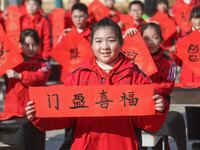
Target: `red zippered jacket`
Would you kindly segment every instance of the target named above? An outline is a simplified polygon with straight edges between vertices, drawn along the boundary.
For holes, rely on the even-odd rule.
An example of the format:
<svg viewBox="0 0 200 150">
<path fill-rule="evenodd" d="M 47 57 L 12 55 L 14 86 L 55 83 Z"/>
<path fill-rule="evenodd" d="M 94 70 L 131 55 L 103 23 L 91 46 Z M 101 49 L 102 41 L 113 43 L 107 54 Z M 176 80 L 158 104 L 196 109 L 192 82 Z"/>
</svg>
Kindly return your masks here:
<svg viewBox="0 0 200 150">
<path fill-rule="evenodd" d="M 50 74 L 51 66 L 47 61 L 42 59 L 38 56 L 34 56 L 34 57 L 26 61 L 14 68 L 15 71 L 22 74 L 22 78 L 19 80 L 20 79 L 9 78 L 5 98 L 4 108 L 4 112 L 8 113 L 25 114 L 26 114 L 25 107 L 27 106 L 27 102 L 30 101 L 29 94 L 29 87 L 34 86 L 42 86 L 46 85 L 48 78 Z"/>
<path fill-rule="evenodd" d="M 40 38 L 40 47 L 38 52 L 42 57 L 43 58 L 48 60 L 50 57 L 49 52 L 50 52 L 52 48 L 51 33 L 51 29 L 49 21 L 43 16 L 39 13 L 37 14 L 35 14 L 34 17 L 32 17 L 28 14 L 25 15 L 21 17 L 21 30 L 23 31 L 24 29 L 31 28 L 36 30 L 37 31 Z"/>
<path fill-rule="evenodd" d="M 160 47 L 160 51 L 154 55 L 152 57 L 154 61 L 157 68 L 158 72 L 150 76 L 150 78 L 152 81 L 155 87 L 157 93 L 163 96 L 171 95 L 169 94 L 172 92 L 174 88 L 174 86 L 176 75 L 176 64 L 174 60 L 170 57 L 168 55 L 164 54 L 164 50 L 161 48 Z"/>
<path fill-rule="evenodd" d="M 163 113 L 156 112 L 156 115 L 148 116 L 134 116 L 106 117 L 93 117 L 61 118 L 36 118 L 31 121 L 41 130 L 49 130 L 65 128 L 70 128 L 74 127 L 74 137 L 72 146 L 71 150 L 122 150 L 136 150 L 141 149 L 141 129 L 155 132 L 160 128 L 164 121 L 169 108 L 168 104 L 165 100 L 165 109 Z M 121 54 L 120 58 L 116 63 L 114 67 L 108 74 L 97 65 L 96 60 L 94 56 L 87 61 L 81 68 L 75 71 L 68 76 L 65 81 L 65 86 L 76 86 L 99 85 L 128 85 L 151 84 L 148 77 L 143 74 L 128 58 Z"/>
<path fill-rule="evenodd" d="M 175 55 L 170 53 L 170 56 L 175 60 L 177 65 L 180 66 L 181 66 L 180 78 L 180 82 L 183 84 L 191 83 L 193 82 L 200 83 L 200 77 L 196 76 L 185 63 L 183 63 L 181 59 Z M 192 31 L 188 31 L 190 32 L 183 33 L 185 34 L 179 38 L 177 42 L 176 47 L 178 47 L 188 36 Z"/>
</svg>

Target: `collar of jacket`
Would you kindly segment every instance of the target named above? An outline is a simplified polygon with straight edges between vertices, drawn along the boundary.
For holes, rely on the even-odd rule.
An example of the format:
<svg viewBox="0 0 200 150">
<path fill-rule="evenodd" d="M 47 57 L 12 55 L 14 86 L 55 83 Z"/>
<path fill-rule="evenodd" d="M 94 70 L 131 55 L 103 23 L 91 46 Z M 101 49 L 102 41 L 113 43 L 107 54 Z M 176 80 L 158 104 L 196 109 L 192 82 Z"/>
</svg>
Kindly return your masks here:
<svg viewBox="0 0 200 150">
<path fill-rule="evenodd" d="M 160 48 L 159 51 L 153 54 L 152 53 L 152 57 L 155 63 L 159 61 L 160 61 L 160 60 L 162 57 L 164 53 L 164 52 L 163 48 Z"/>
</svg>

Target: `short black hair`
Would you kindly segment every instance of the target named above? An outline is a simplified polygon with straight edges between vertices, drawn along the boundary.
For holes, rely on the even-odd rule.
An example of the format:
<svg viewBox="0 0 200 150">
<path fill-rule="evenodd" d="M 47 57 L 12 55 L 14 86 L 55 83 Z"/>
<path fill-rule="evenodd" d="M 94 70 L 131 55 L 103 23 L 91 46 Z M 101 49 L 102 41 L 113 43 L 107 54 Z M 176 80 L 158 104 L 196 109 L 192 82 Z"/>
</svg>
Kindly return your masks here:
<svg viewBox="0 0 200 150">
<path fill-rule="evenodd" d="M 18 41 L 22 44 L 24 44 L 25 40 L 26 37 L 30 36 L 34 39 L 35 43 L 39 45 L 40 41 L 39 36 L 36 30 L 28 28 L 28 29 L 23 30 L 20 35 L 20 40 Z"/>
<path fill-rule="evenodd" d="M 164 38 L 162 36 L 162 32 L 161 28 L 159 24 L 154 22 L 149 22 L 144 25 L 142 27 L 140 31 L 141 35 L 143 36 L 145 30 L 149 27 L 151 27 L 155 29 L 160 37 L 162 42 L 164 41 Z"/>
<path fill-rule="evenodd" d="M 196 6 L 192 9 L 192 10 L 190 14 L 190 20 L 193 18 L 200 18 L 200 5 Z"/>
<path fill-rule="evenodd" d="M 72 8 L 72 12 L 75 10 L 83 11 L 85 14 L 88 14 L 88 9 L 86 5 L 82 3 L 76 3 L 78 4 L 74 4 Z"/>
<path fill-rule="evenodd" d="M 119 40 L 120 45 L 123 46 L 124 42 L 124 40 L 122 36 L 121 30 L 118 24 L 109 18 L 105 17 L 104 18 L 97 22 L 96 23 L 92 29 L 91 34 L 91 39 L 90 43 L 92 46 L 94 34 L 98 29 L 109 27 L 112 28 L 115 33 L 116 36 Z"/>
<path fill-rule="evenodd" d="M 156 2 L 156 6 L 161 3 L 163 2 L 164 3 L 169 7 L 169 3 L 168 0 L 157 0 Z"/>
<path fill-rule="evenodd" d="M 32 0 L 38 2 L 41 7 L 42 4 L 42 0 Z M 30 0 L 25 0 L 28 1 Z"/>
<path fill-rule="evenodd" d="M 140 5 L 143 11 L 144 11 L 144 5 L 141 1 L 135 0 L 137 1 L 133 1 L 129 3 L 129 10 L 130 10 L 132 5 Z"/>
</svg>

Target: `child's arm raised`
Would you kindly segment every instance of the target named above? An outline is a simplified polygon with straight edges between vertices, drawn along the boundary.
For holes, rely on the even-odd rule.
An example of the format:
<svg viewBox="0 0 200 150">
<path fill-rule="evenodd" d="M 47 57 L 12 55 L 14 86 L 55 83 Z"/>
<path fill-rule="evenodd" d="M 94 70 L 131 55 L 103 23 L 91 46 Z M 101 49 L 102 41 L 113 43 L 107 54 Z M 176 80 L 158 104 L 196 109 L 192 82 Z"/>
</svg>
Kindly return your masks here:
<svg viewBox="0 0 200 150">
<path fill-rule="evenodd" d="M 138 28 L 128 28 L 130 29 L 126 30 L 125 34 L 123 35 L 123 39 L 124 38 L 129 35 L 132 37 L 132 35 L 133 37 L 135 33 L 136 34 L 138 30 L 136 29 Z"/>
</svg>

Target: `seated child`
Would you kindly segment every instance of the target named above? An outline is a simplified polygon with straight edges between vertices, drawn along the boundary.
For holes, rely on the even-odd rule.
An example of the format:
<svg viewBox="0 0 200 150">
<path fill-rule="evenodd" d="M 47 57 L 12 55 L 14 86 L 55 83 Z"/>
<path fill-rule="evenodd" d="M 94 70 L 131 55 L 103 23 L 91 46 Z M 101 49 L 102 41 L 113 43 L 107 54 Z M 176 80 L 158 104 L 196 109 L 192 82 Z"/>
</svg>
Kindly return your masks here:
<svg viewBox="0 0 200 150">
<path fill-rule="evenodd" d="M 75 4 L 72 8 L 72 19 L 74 26 L 72 28 L 68 28 L 64 30 L 64 31 L 61 35 L 59 39 L 59 42 L 61 42 L 64 37 L 67 33 L 67 32 L 74 31 L 78 32 L 80 34 L 86 39 L 89 41 L 90 39 L 90 35 L 92 26 L 87 20 L 89 16 L 88 15 L 88 10 L 86 5 L 82 3 L 77 3 L 79 4 Z M 72 72 L 69 72 L 65 69 L 62 66 L 61 68 L 61 74 L 60 81 L 64 81 L 65 77 Z"/>
<path fill-rule="evenodd" d="M 180 78 L 180 82 L 183 84 L 192 83 L 200 83 L 200 77 L 196 76 L 190 69 L 190 67 L 185 64 L 181 59 L 177 57 L 174 53 L 176 53 L 176 49 L 170 50 L 171 54 L 170 54 L 176 62 L 178 66 L 181 66 Z M 189 34 L 196 30 L 199 30 L 200 32 L 200 6 L 197 6 L 193 8 L 190 15 L 190 21 L 192 24 L 191 30 L 188 32 L 184 33 L 184 35 L 179 38 L 177 42 L 176 47 L 177 47 L 187 38 Z M 187 50 L 186 48 L 185 50 Z"/>
<path fill-rule="evenodd" d="M 29 87 L 34 86 L 39 86 L 46 85 L 48 78 L 50 74 L 51 65 L 46 61 L 39 56 L 41 55 L 38 55 L 39 45 L 39 37 L 36 30 L 32 29 L 26 29 L 21 32 L 19 46 L 22 50 L 22 54 L 25 60 L 24 62 L 13 69 L 9 70 L 7 70 L 6 74 L 8 78 L 8 83 L 6 93 L 5 95 L 4 112 L 8 113 L 25 114 L 25 107 L 27 103 L 30 99 L 29 98 Z"/>
<path fill-rule="evenodd" d="M 129 15 L 132 16 L 133 16 L 133 22 L 130 28 L 137 28 L 137 30 L 140 30 L 143 25 L 147 23 L 142 19 L 142 16 L 144 12 L 144 5 L 141 1 L 135 0 L 137 1 L 131 1 L 133 2 L 129 3 Z M 122 32 L 125 33 L 125 31 L 123 29 L 123 25 L 120 25 L 121 29 L 122 27 Z"/>
<path fill-rule="evenodd" d="M 43 58 L 47 60 L 50 58 L 49 53 L 52 48 L 51 33 L 50 24 L 48 20 L 43 16 L 41 15 L 39 10 L 40 10 L 42 3 L 42 1 L 40 0 L 26 0 L 26 2 L 27 14 L 21 17 L 21 30 L 23 30 L 29 28 L 35 29 L 38 33 L 40 38 L 40 47 L 38 52 L 42 57 Z"/>
<path fill-rule="evenodd" d="M 169 5 L 169 4 L 168 0 L 157 0 L 156 5 L 156 7 L 157 11 L 161 11 L 166 14 L 167 14 L 168 17 L 177 25 L 175 18 L 169 15 L 168 11 Z M 181 34 L 181 32 L 180 27 L 177 26 L 177 32 L 172 35 L 166 42 L 165 40 L 165 47 L 170 48 L 168 49 L 172 48 L 175 48 L 175 43 L 178 38 Z"/>
<path fill-rule="evenodd" d="M 27 116 L 33 123 L 37 127 L 41 130 L 51 130 L 65 128 L 74 128 L 74 137 L 71 150 L 84 149 L 92 150 L 97 149 L 105 149 L 103 150 L 117 149 L 121 150 L 128 149 L 141 149 L 141 128 L 150 131 L 157 131 L 163 123 L 167 114 L 169 107 L 168 103 L 159 95 L 155 95 L 152 97 L 155 101 L 155 106 L 156 114 L 149 116 L 137 116 L 101 117 L 78 117 L 70 118 L 72 117 L 58 118 L 36 118 L 35 115 L 34 101 L 29 101 L 26 108 Z M 151 84 L 149 78 L 145 75 L 124 55 L 120 53 L 120 51 L 123 45 L 123 40 L 120 28 L 115 22 L 108 18 L 104 18 L 96 23 L 91 33 L 91 48 L 93 49 L 94 55 L 85 62 L 81 68 L 68 75 L 65 81 L 65 85 L 68 86 L 107 85 L 134 85 Z"/>
</svg>

